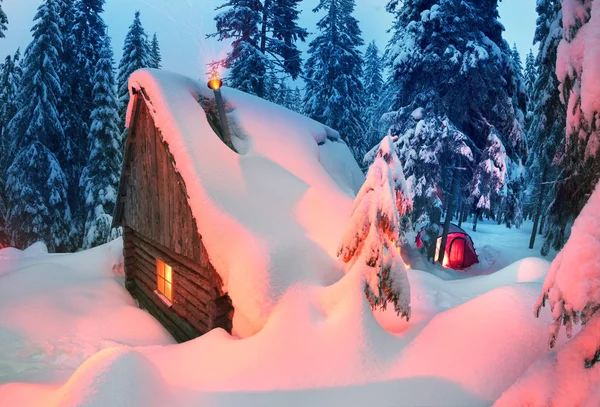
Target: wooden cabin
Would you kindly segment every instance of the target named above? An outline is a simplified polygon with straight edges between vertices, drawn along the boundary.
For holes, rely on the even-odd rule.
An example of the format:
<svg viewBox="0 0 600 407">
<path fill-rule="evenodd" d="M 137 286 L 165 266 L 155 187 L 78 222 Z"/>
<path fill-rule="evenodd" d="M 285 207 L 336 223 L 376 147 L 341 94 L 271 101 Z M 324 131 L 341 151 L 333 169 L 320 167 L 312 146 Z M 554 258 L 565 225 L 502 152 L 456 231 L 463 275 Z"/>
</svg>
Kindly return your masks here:
<svg viewBox="0 0 600 407">
<path fill-rule="evenodd" d="M 223 282 L 210 261 L 188 201 L 185 182 L 176 169 L 175 160 L 150 114 L 151 103 L 143 89 L 134 93 L 131 104 L 129 129 L 125 146 L 125 153 L 113 223 L 113 227 L 122 226 L 124 231 L 124 257 L 127 288 L 140 306 L 161 322 L 177 341 L 182 342 L 199 336 L 218 326 L 231 333 L 233 310 L 230 298 L 223 290 Z"/>
</svg>

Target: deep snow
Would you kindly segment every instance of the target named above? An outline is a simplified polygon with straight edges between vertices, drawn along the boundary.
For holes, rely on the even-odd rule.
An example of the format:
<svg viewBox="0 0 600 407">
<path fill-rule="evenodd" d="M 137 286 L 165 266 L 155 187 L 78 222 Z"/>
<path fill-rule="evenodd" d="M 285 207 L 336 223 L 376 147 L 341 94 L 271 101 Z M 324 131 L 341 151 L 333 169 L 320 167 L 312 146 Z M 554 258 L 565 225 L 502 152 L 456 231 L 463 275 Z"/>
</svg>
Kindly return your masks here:
<svg viewBox="0 0 600 407">
<path fill-rule="evenodd" d="M 505 232 L 505 227 L 482 222 L 473 237 L 482 261 L 481 270 L 458 274 L 417 262 L 413 252 L 406 249 L 412 314 L 409 322 L 400 319 L 393 310 L 373 313 L 364 295 L 364 275 L 345 269 L 335 255 L 363 178 L 350 153 L 335 131 L 283 108 L 227 88 L 223 89 L 237 154 L 224 145 L 212 131 L 197 96 L 211 97 L 204 85 L 178 75 L 144 69 L 131 76 L 131 88 L 143 88 L 150 101 L 154 119 L 175 158 L 177 168 L 186 183 L 190 204 L 211 261 L 222 277 L 235 307 L 234 337 L 219 329 L 177 346 L 156 321 L 138 308 L 122 286 L 121 240 L 74 255 L 48 255 L 41 244 L 22 252 L 10 248 L 0 252 L 0 405 L 60 407 L 141 406 L 304 406 L 363 406 L 376 401 L 379 406 L 489 406 L 537 360 L 548 354 L 547 333 L 552 317 L 546 309 L 537 320 L 532 311 L 550 263 L 542 259 L 522 259 L 537 252 L 527 250 L 527 228 Z"/>
<path fill-rule="evenodd" d="M 298 285 L 285 292 L 263 330 L 248 339 L 235 339 L 219 329 L 185 344 L 176 345 L 157 322 L 137 308 L 121 285 L 121 241 L 72 255 L 49 255 L 39 244 L 21 253 L 15 249 L 0 250 L 0 398 L 10 406 L 155 406 L 324 405 L 361 406 L 375 398 L 381 406 L 489 406 L 534 362 L 548 353 L 547 336 L 551 315 L 545 310 L 539 320 L 533 316 L 533 306 L 540 292 L 549 262 L 529 257 L 489 275 L 457 280 L 443 280 L 428 272 L 409 270 L 413 307 L 411 322 L 402 321 L 391 309 L 374 317 L 365 299 L 360 280 L 350 274 L 328 287 Z M 502 256 L 519 249 L 520 241 L 496 241 L 502 249 L 494 264 L 502 264 Z M 488 234 L 509 236 L 500 225 L 484 224 Z"/>
</svg>

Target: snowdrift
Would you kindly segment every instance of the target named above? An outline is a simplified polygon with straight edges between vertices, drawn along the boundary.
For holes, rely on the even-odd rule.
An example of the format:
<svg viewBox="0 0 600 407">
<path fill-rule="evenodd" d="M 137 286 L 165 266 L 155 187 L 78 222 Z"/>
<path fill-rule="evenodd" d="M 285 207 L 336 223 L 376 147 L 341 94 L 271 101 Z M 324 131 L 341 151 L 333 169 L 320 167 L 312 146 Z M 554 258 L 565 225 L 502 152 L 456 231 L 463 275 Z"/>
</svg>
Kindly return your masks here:
<svg viewBox="0 0 600 407">
<path fill-rule="evenodd" d="M 240 154 L 233 152 L 219 139 L 210 126 L 199 99 L 214 97 L 206 85 L 174 73 L 154 70 L 139 70 L 130 77 L 130 89 L 144 89 L 155 122 L 175 159 L 178 172 L 182 175 L 188 191 L 190 205 L 211 261 L 222 278 L 235 308 L 234 331 L 241 336 L 249 336 L 262 328 L 277 301 L 289 287 L 298 284 L 330 285 L 343 274 L 334 256 L 343 227 L 348 218 L 354 194 L 362 184 L 364 177 L 349 150 L 336 131 L 296 113 L 253 96 L 228 88 L 222 89 L 227 108 L 234 147 Z"/>
<path fill-rule="evenodd" d="M 185 344 L 174 344 L 159 323 L 137 308 L 121 284 L 121 241 L 72 255 L 49 255 L 40 244 L 22 252 L 10 248 L 0 251 L 0 404 L 14 406 L 76 407 L 165 406 L 363 406 L 376 400 L 379 406 L 489 406 L 537 360 L 548 354 L 546 332 L 552 318 L 547 310 L 537 319 L 531 313 L 549 264 L 539 259 L 525 259 L 493 274 L 447 282 L 430 273 L 409 268 L 412 316 L 410 322 L 402 321 L 393 310 L 373 313 L 365 297 L 363 275 L 344 271 L 334 255 L 349 218 L 354 193 L 360 186 L 363 177 L 347 148 L 335 131 L 287 110 L 228 88 L 223 90 L 238 155 L 223 144 L 213 132 L 197 99 L 211 95 L 204 85 L 175 74 L 142 69 L 131 77 L 131 89 L 144 89 L 156 121 L 186 183 L 190 203 L 211 260 L 223 278 L 236 309 L 234 327 L 239 337 L 218 329 Z"/>
</svg>

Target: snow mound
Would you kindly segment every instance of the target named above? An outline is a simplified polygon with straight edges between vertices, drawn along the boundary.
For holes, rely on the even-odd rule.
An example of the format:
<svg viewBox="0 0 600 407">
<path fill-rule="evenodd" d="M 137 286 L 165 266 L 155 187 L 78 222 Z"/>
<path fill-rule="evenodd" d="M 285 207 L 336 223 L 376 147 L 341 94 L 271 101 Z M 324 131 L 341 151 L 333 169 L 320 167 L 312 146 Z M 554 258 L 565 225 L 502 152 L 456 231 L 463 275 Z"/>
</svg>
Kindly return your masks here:
<svg viewBox="0 0 600 407">
<path fill-rule="evenodd" d="M 534 363 L 527 371 L 524 377 L 520 379 L 508 390 L 501 397 L 493 406 L 498 407 L 510 407 L 520 405 L 525 405 L 535 407 L 541 407 L 549 405 L 565 407 L 590 407 L 600 405 L 600 364 L 586 367 L 587 361 L 593 360 L 597 351 L 597 342 L 600 335 L 600 318 L 596 315 L 585 327 L 582 331 L 569 342 L 561 346 L 558 350 Z"/>
<path fill-rule="evenodd" d="M 35 243 L 34 243 L 28 247 L 23 251 L 23 253 L 29 256 L 36 256 L 46 254 L 48 254 L 48 249 L 44 242 L 40 241 Z"/>
<path fill-rule="evenodd" d="M 128 348 L 121 347 L 107 349 L 97 353 L 86 361 L 60 390 L 54 395 L 55 401 L 48 407 L 107 407 L 130 407 L 133 399 L 136 405 L 150 407 L 154 406 L 158 407 L 169 404 L 161 396 L 166 394 L 160 374 L 154 365 L 150 362 L 140 353 Z"/>
<path fill-rule="evenodd" d="M 144 89 L 154 121 L 175 159 L 177 169 L 185 181 L 190 205 L 211 261 L 222 278 L 235 308 L 234 331 L 243 337 L 253 334 L 262 328 L 274 306 L 288 288 L 299 283 L 327 286 L 340 278 L 342 273 L 335 257 L 336 249 L 351 209 L 353 196 L 364 179 L 348 148 L 333 130 L 296 113 L 253 96 L 228 88 L 221 89 L 227 105 L 233 144 L 242 154 L 233 153 L 214 133 L 198 100 L 213 98 L 212 92 L 203 84 L 177 74 L 154 70 L 139 70 L 130 77 L 130 89 Z"/>
</svg>

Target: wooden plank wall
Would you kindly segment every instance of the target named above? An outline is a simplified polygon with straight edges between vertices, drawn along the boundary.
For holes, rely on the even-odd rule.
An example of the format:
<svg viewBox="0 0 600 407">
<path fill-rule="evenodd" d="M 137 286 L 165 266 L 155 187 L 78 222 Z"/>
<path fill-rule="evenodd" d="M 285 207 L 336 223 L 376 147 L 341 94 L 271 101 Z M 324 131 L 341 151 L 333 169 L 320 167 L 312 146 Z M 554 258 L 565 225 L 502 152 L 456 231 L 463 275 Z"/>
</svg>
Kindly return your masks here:
<svg viewBox="0 0 600 407">
<path fill-rule="evenodd" d="M 131 160 L 128 166 L 128 175 L 123 191 L 126 198 L 123 213 L 125 266 L 128 288 L 141 304 L 149 310 L 173 335 L 178 341 L 188 340 L 216 327 L 222 327 L 230 332 L 233 309 L 229 297 L 222 292 L 222 281 L 210 262 L 188 203 L 185 185 L 174 165 L 174 159 L 155 126 L 145 103 L 141 104 L 134 130 L 135 141 L 132 145 Z M 153 292 L 156 288 L 156 257 L 173 266 L 173 305 L 169 308 Z"/>
</svg>

